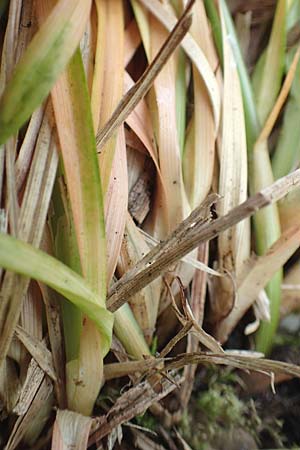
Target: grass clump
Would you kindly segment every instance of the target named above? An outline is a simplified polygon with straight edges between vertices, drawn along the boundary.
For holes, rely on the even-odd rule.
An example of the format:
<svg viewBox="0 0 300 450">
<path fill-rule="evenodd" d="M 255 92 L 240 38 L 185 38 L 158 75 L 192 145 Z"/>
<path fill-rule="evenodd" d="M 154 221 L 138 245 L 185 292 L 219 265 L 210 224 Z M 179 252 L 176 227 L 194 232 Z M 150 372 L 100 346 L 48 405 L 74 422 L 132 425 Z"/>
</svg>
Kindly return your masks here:
<svg viewBox="0 0 300 450">
<path fill-rule="evenodd" d="M 196 381 L 196 364 L 222 364 L 241 369 L 283 372 L 299 377 L 300 367 L 261 359 L 254 349 L 270 354 L 284 303 L 299 300 L 298 272 L 300 232 L 299 197 L 300 176 L 296 126 L 299 121 L 299 0 L 280 0 L 268 10 L 267 19 L 257 19 L 257 2 L 214 0 L 167 1 L 153 0 L 13 0 L 0 3 L 0 53 L 0 396 L 0 418 L 10 425 L 3 443 L 7 450 L 50 447 L 59 449 L 64 439 L 79 450 L 98 444 L 108 436 L 111 448 L 116 435 L 121 443 L 121 426 L 135 419 L 137 425 L 160 432 L 169 448 L 183 445 L 178 434 L 165 430 L 180 422 L 180 432 L 195 448 L 221 447 L 223 440 L 233 450 L 237 437 L 255 445 L 262 425 L 248 403 L 238 397 L 238 380 L 229 371 L 199 370 L 201 384 Z M 153 445 L 138 426 L 132 434 L 141 448 Z M 235 13 L 246 27 L 235 27 Z M 224 345 L 245 350 L 241 355 Z M 284 273 L 290 258 L 289 267 L 293 276 Z M 242 335 L 255 333 L 255 340 Z"/>
</svg>

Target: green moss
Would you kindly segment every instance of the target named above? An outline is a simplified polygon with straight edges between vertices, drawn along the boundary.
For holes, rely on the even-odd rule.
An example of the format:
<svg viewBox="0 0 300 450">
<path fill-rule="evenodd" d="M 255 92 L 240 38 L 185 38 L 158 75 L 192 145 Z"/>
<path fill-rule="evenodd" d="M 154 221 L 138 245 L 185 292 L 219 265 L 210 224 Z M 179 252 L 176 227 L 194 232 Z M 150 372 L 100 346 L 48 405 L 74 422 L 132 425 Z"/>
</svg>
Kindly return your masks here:
<svg viewBox="0 0 300 450">
<path fill-rule="evenodd" d="M 147 429 L 154 431 L 157 429 L 157 419 L 148 412 L 147 411 L 142 415 L 136 416 L 135 418 L 138 425 Z"/>
<path fill-rule="evenodd" d="M 220 439 L 225 429 L 227 435 L 234 434 L 236 430 L 243 429 L 251 435 L 258 427 L 259 423 L 259 419 L 256 414 L 255 409 L 250 406 L 250 402 L 245 402 L 239 399 L 236 392 L 236 388 L 239 380 L 235 373 L 226 369 L 221 370 L 213 368 L 207 372 L 207 384 L 202 392 L 192 396 L 189 409 L 183 416 L 180 426 L 180 431 L 188 443 L 195 449 L 204 450 L 214 447 L 214 442 Z M 258 436 L 253 436 L 256 440 Z"/>
<path fill-rule="evenodd" d="M 245 408 L 243 403 L 238 399 L 231 386 L 217 384 L 212 387 L 206 392 L 201 395 L 197 400 L 197 407 L 202 413 L 206 415 L 206 419 L 210 422 L 217 422 L 221 423 L 225 426 L 240 425 L 244 425 L 243 413 Z"/>
</svg>

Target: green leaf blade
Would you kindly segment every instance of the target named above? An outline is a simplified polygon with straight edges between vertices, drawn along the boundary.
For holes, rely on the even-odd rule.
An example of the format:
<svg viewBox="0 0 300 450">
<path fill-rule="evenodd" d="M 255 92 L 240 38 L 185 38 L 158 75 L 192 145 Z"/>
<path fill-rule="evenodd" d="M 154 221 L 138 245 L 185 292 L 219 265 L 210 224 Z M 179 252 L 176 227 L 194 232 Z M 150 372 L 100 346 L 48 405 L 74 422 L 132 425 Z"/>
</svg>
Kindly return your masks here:
<svg viewBox="0 0 300 450">
<path fill-rule="evenodd" d="M 59 75 L 64 69 L 78 45 L 89 13 L 90 1 L 84 7 L 80 0 L 73 0 L 68 2 L 64 1 L 59 2 L 53 9 L 47 19 L 36 34 L 18 64 L 11 79 L 6 87 L 0 102 L 0 144 L 4 144 L 9 137 L 15 134 L 47 96 Z M 81 23 L 77 23 L 81 14 Z"/>
<path fill-rule="evenodd" d="M 113 314 L 100 305 L 98 296 L 95 292 L 82 277 L 55 258 L 28 244 L 6 234 L 0 233 L 0 266 L 4 268 L 44 283 L 52 288 L 65 297 L 76 306 L 96 324 L 103 339 L 103 354 L 105 355 L 109 350 L 112 336 L 113 318 Z"/>
</svg>

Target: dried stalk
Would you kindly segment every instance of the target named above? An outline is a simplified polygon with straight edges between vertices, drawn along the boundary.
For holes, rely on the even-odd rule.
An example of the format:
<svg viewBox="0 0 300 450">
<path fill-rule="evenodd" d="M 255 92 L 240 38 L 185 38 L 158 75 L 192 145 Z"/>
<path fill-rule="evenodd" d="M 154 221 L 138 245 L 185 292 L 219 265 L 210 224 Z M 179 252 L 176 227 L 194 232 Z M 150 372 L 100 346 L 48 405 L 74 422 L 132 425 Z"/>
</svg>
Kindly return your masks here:
<svg viewBox="0 0 300 450">
<path fill-rule="evenodd" d="M 96 419 L 97 421 L 94 431 L 89 440 L 89 446 L 106 436 L 117 426 L 132 419 L 137 415 L 144 413 L 152 404 L 162 399 L 176 388 L 178 383 L 182 381 L 178 376 L 173 383 L 166 379 L 162 381 L 161 392 L 158 394 L 147 381 L 143 382 L 132 388 L 119 397 L 118 399 L 106 416 L 102 416 Z"/>
<path fill-rule="evenodd" d="M 108 296 L 107 307 L 110 311 L 116 311 L 122 304 L 126 303 L 129 297 L 133 295 L 167 270 L 171 266 L 202 243 L 210 240 L 247 217 L 252 216 L 257 211 L 277 201 L 286 195 L 286 194 L 300 185 L 300 168 L 294 172 L 278 180 L 274 183 L 248 199 L 240 205 L 231 210 L 229 213 L 211 222 L 207 220 L 207 214 L 203 216 L 203 212 L 208 209 L 210 205 L 216 201 L 216 196 L 211 196 L 184 221 L 179 225 L 166 241 L 158 245 L 151 251 L 132 269 L 125 274 L 118 282 L 114 284 Z"/>
</svg>

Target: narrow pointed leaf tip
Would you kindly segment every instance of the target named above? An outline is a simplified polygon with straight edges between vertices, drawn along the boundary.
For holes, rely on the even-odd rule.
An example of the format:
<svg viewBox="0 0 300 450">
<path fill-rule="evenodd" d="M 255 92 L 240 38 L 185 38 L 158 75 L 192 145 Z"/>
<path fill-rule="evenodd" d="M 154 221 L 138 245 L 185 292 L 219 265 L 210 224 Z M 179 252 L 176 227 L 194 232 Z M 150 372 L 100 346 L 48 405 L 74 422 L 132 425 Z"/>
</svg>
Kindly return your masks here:
<svg viewBox="0 0 300 450">
<path fill-rule="evenodd" d="M 0 144 L 2 144 L 22 126 L 37 107 L 49 93 L 57 78 L 63 70 L 76 49 L 78 45 L 90 12 L 91 0 L 86 1 L 78 0 L 61 0 L 55 6 L 48 17 L 34 37 L 17 66 L 13 75 L 6 88 L 0 101 Z M 37 7 L 41 10 L 42 6 Z"/>
<path fill-rule="evenodd" d="M 113 319 L 113 314 L 100 305 L 98 295 L 91 288 L 82 277 L 58 260 L 26 243 L 0 232 L 0 267 L 7 269 L 42 282 L 48 285 L 66 298 L 75 305 L 95 323 L 103 339 L 103 355 L 107 354 L 110 348 L 112 335 Z"/>
</svg>

